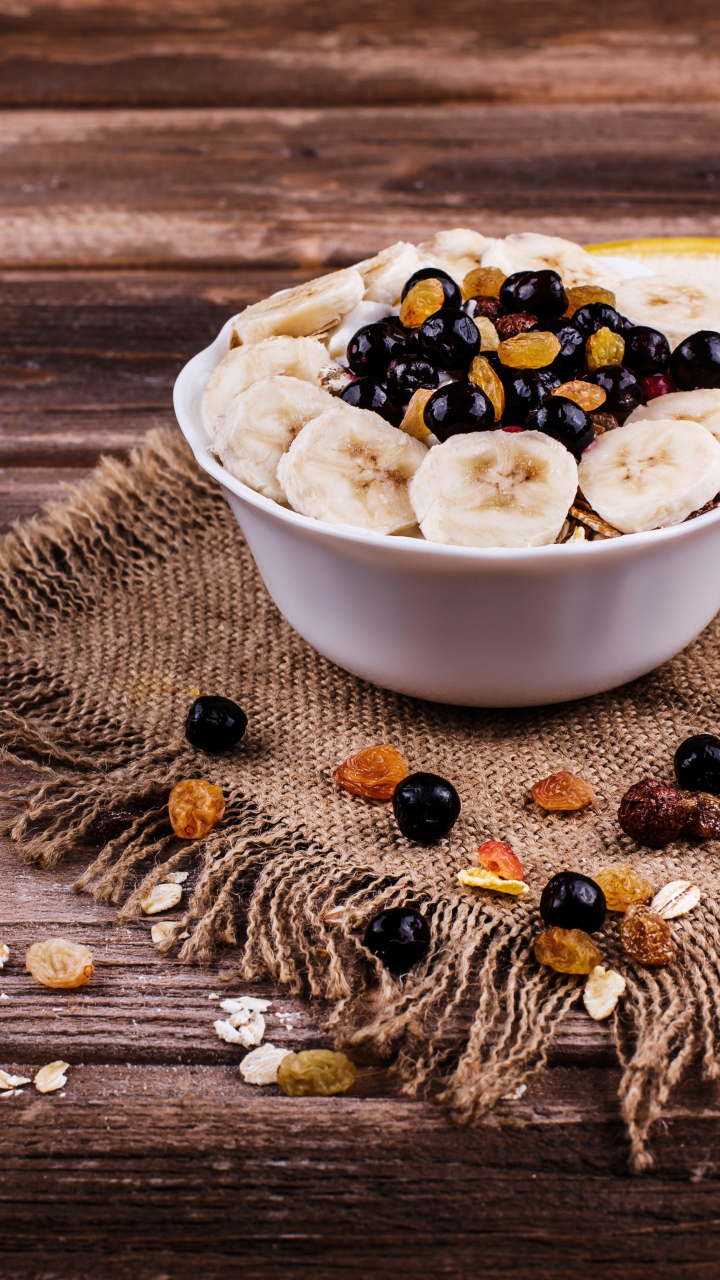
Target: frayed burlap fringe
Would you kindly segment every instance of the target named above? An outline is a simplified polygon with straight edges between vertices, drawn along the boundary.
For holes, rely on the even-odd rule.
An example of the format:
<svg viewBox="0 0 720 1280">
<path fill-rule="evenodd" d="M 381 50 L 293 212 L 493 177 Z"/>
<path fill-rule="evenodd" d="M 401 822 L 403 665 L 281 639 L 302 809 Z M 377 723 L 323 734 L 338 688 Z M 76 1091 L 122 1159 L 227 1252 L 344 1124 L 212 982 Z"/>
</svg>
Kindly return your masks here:
<svg viewBox="0 0 720 1280">
<path fill-rule="evenodd" d="M 0 552 L 0 736 L 6 761 L 35 770 L 35 782 L 5 792 L 25 805 L 11 832 L 27 860 L 48 867 L 70 852 L 87 848 L 88 864 L 76 887 L 117 906 L 121 919 L 137 917 L 141 897 L 171 869 L 190 869 L 188 904 L 163 947 L 204 964 L 224 946 L 240 947 L 239 975 L 248 980 L 270 979 L 332 1002 L 329 1025 L 339 1045 L 391 1059 L 407 1093 L 435 1097 L 461 1122 L 474 1122 L 542 1065 L 553 1030 L 582 990 L 582 981 L 537 966 L 532 949 L 540 888 L 563 866 L 591 873 L 617 859 L 641 868 L 655 886 L 684 875 L 699 883 L 705 896 L 699 910 L 674 924 L 680 956 L 671 970 L 651 971 L 629 964 L 620 947 L 615 916 L 598 939 L 606 961 L 624 973 L 629 989 L 616 1017 L 621 1103 L 636 1171 L 650 1166 L 649 1134 L 690 1062 L 715 1079 L 720 1028 L 720 931 L 713 870 L 716 846 L 682 843 L 659 852 L 639 849 L 621 834 L 614 814 L 627 784 L 643 776 L 668 777 L 674 745 L 688 733 L 718 729 L 717 625 L 661 671 L 620 691 L 566 706 L 503 713 L 416 702 L 372 687 L 331 666 L 294 634 L 270 603 L 230 510 L 177 437 L 157 432 L 129 465 L 107 460 L 61 504 L 7 536 Z M 449 839 L 427 850 L 401 838 L 388 805 L 359 801 L 333 785 L 332 769 L 351 752 L 377 741 L 392 741 L 414 769 L 429 769 L 451 778 L 460 790 L 464 811 Z M 415 904 L 431 923 L 432 945 L 426 960 L 404 979 L 393 978 L 363 949 L 360 923 L 385 905 Z M 184 714 L 198 690 L 234 696 L 248 712 L 250 726 L 241 746 L 228 757 L 210 758 L 190 748 L 183 735 Z M 201 775 L 223 786 L 228 806 L 223 824 L 200 842 L 179 842 L 168 827 L 166 802 L 174 782 Z M 531 886 L 528 902 L 461 890 L 455 872 L 475 861 L 477 845 L 487 838 L 507 839 L 520 854 Z M 599 800 L 591 810 L 568 816 L 542 814 L 527 793 L 532 781 L 565 766 L 591 780 Z M 130 812 L 131 824 L 103 846 L 91 837 L 97 818 L 116 808 Z M 325 918 L 339 907 L 344 913 L 340 925 Z"/>
</svg>

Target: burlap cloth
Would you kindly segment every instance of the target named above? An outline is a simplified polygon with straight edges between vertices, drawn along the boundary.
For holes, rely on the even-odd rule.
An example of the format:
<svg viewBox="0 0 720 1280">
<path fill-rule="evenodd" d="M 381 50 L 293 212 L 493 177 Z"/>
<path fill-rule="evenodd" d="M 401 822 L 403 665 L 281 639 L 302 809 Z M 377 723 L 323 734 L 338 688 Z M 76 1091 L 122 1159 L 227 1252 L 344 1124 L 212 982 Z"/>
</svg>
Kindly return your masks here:
<svg viewBox="0 0 720 1280">
<path fill-rule="evenodd" d="M 108 460 L 64 502 L 6 537 L 0 556 L 0 602 L 4 616 L 0 684 L 0 738 L 10 759 L 44 771 L 13 831 L 27 860 L 49 866 L 70 850 L 87 847 L 89 865 L 77 886 L 119 906 L 122 919 L 138 915 L 140 898 L 170 869 L 190 869 L 187 904 L 166 947 L 198 963 L 232 943 L 242 946 L 240 971 L 247 979 L 266 977 L 333 1002 L 330 1024 L 339 1045 L 389 1058 L 408 1092 L 439 1098 L 458 1120 L 474 1120 L 541 1066 L 552 1029 L 581 992 L 584 979 L 562 976 L 536 964 L 532 949 L 540 892 L 548 877 L 564 867 L 592 873 L 619 859 L 643 871 L 655 887 L 679 877 L 696 880 L 706 895 L 698 909 L 672 925 L 680 956 L 671 969 L 652 971 L 630 963 L 619 947 L 616 915 L 596 938 L 604 955 L 629 983 L 614 1024 L 623 1072 L 620 1093 L 636 1170 L 650 1163 L 647 1134 L 688 1063 L 700 1060 L 705 1076 L 715 1077 L 720 1005 L 718 908 L 714 899 L 717 845 L 684 840 L 654 854 L 623 837 L 615 819 L 619 798 L 630 783 L 646 775 L 671 780 L 673 749 L 685 735 L 718 729 L 717 620 L 689 649 L 649 677 L 611 693 L 564 706 L 504 712 L 450 707 L 394 695 L 351 677 L 315 653 L 288 626 L 271 603 L 225 499 L 174 435 L 156 432 L 129 465 Z M 391 805 L 358 800 L 333 785 L 333 768 L 351 753 L 376 742 L 394 743 L 414 770 L 430 770 L 453 780 L 462 798 L 462 815 L 448 838 L 430 849 L 410 843 L 397 832 Z M 364 950 L 358 924 L 384 905 L 416 903 L 432 922 L 432 948 L 427 960 L 403 980 L 392 977 Z M 239 700 L 250 718 L 246 736 L 233 755 L 213 758 L 191 749 L 182 734 L 186 710 L 199 689 Z M 225 821 L 203 841 L 179 842 L 168 828 L 166 800 L 175 781 L 200 775 L 221 785 L 228 799 Z M 522 860 L 532 890 L 523 902 L 459 886 L 456 870 L 475 863 L 478 844 L 491 837 L 508 841 Z M 532 781 L 565 767 L 590 780 L 599 798 L 593 808 L 575 816 L 544 814 L 528 795 Z M 94 849 L 85 834 L 98 813 L 136 805 L 142 814 L 122 836 Z M 345 903 L 348 910 L 341 925 L 325 923 L 326 912 Z"/>
</svg>

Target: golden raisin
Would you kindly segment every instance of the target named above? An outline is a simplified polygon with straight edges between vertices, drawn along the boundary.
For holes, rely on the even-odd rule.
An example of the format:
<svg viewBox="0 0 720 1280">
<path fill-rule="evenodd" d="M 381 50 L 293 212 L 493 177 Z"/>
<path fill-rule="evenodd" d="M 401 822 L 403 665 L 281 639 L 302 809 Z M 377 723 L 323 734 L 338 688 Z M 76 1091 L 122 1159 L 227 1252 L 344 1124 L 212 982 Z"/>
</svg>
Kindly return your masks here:
<svg viewBox="0 0 720 1280">
<path fill-rule="evenodd" d="M 538 962 L 564 973 L 589 974 L 595 966 L 602 962 L 602 955 L 588 934 L 579 929 L 564 929 L 557 926 L 553 926 L 537 937 L 534 942 L 535 955 Z"/>
<path fill-rule="evenodd" d="M 616 429 L 619 425 L 617 419 L 613 414 L 600 412 L 598 413 L 592 412 L 591 416 L 595 430 L 596 436 L 602 435 L 607 431 Z"/>
<path fill-rule="evenodd" d="M 654 779 L 646 779 L 632 786 L 623 796 L 618 812 L 618 822 L 624 832 L 641 844 L 651 847 L 661 847 L 678 837 L 684 828 L 688 814 L 686 803 L 680 793 L 664 783 Z"/>
<path fill-rule="evenodd" d="M 505 403 L 505 395 L 502 383 L 485 356 L 479 355 L 474 358 L 468 373 L 468 378 L 485 392 L 493 405 L 495 412 L 495 422 L 499 421 L 504 411 Z"/>
<path fill-rule="evenodd" d="M 617 304 L 615 296 L 613 292 L 599 286 L 591 285 L 574 287 L 567 290 L 568 307 L 563 315 L 570 318 L 579 308 L 598 302 L 604 303 L 615 308 Z"/>
<path fill-rule="evenodd" d="M 622 864 L 613 864 L 598 873 L 594 878 L 596 882 L 602 889 L 605 896 L 607 908 L 612 911 L 625 912 L 634 903 L 647 903 L 652 897 L 653 891 L 649 881 L 632 869 Z"/>
<path fill-rule="evenodd" d="M 428 278 L 419 281 L 409 290 L 400 308 L 399 317 L 402 324 L 408 328 L 414 329 L 419 328 L 430 315 L 434 314 L 443 307 L 445 299 L 443 287 L 439 280 L 435 278 Z"/>
<path fill-rule="evenodd" d="M 562 384 L 550 393 L 554 396 L 561 396 L 574 402 L 587 412 L 598 409 L 606 401 L 606 393 L 603 388 L 590 383 L 579 380 L 574 380 Z"/>
<path fill-rule="evenodd" d="M 677 949 L 668 924 L 661 916 L 643 904 L 633 904 L 627 911 L 620 926 L 620 935 L 622 946 L 628 955 L 642 965 L 650 967 L 658 967 L 672 963 L 676 957 Z"/>
<path fill-rule="evenodd" d="M 171 791 L 168 804 L 170 821 L 176 835 L 186 839 L 194 839 L 207 835 L 222 819 L 225 809 L 225 799 L 220 787 L 201 779 L 188 779 L 178 783 Z"/>
<path fill-rule="evenodd" d="M 493 321 L 484 316 L 474 316 L 474 322 L 480 334 L 482 351 L 497 351 L 500 339 L 497 330 Z"/>
<path fill-rule="evenodd" d="M 432 389 L 420 388 L 412 396 L 400 426 L 400 429 L 416 439 L 423 440 L 431 433 L 424 421 L 423 413 L 426 403 L 434 393 Z"/>
<path fill-rule="evenodd" d="M 59 989 L 73 989 L 85 984 L 93 974 L 94 969 L 91 952 L 86 946 L 59 938 L 52 938 L 32 945 L 28 950 L 25 959 L 27 969 L 37 981 L 46 986 Z"/>
<path fill-rule="evenodd" d="M 686 805 L 687 816 L 684 828 L 684 832 L 700 838 L 718 838 L 720 834 L 720 798 L 710 793 L 696 792 L 682 792 L 682 797 Z"/>
<path fill-rule="evenodd" d="M 486 841 L 478 850 L 478 863 L 493 873 L 509 880 L 524 880 L 524 875 L 522 864 L 507 843 L 494 841 Z"/>
<path fill-rule="evenodd" d="M 335 782 L 353 795 L 376 800 L 391 800 L 397 784 L 407 776 L 408 770 L 405 760 L 393 746 L 382 744 L 365 748 L 357 754 L 349 758 L 336 768 L 333 776 Z"/>
<path fill-rule="evenodd" d="M 595 795 L 590 785 L 569 771 L 562 770 L 532 785 L 532 794 L 535 801 L 548 811 L 573 811 L 585 808 L 594 803 Z"/>
<path fill-rule="evenodd" d="M 501 342 L 498 348 L 498 355 L 501 363 L 512 368 L 543 368 L 550 364 L 560 352 L 561 345 L 556 335 L 548 332 L 519 333 Z"/>
<path fill-rule="evenodd" d="M 283 1093 L 289 1096 L 328 1096 L 346 1091 L 353 1084 L 356 1074 L 356 1067 L 346 1055 L 328 1050 L 316 1049 L 287 1054 L 280 1063 L 277 1070 L 277 1081 Z"/>
<path fill-rule="evenodd" d="M 625 342 L 622 336 L 615 333 L 607 327 L 603 327 L 587 339 L 586 346 L 586 358 L 588 369 L 592 372 L 604 366 L 611 365 L 622 365 L 625 349 Z"/>
<path fill-rule="evenodd" d="M 500 290 L 506 276 L 500 269 L 491 267 L 479 267 L 473 269 L 464 277 L 461 288 L 463 301 L 476 297 L 499 297 Z"/>
</svg>

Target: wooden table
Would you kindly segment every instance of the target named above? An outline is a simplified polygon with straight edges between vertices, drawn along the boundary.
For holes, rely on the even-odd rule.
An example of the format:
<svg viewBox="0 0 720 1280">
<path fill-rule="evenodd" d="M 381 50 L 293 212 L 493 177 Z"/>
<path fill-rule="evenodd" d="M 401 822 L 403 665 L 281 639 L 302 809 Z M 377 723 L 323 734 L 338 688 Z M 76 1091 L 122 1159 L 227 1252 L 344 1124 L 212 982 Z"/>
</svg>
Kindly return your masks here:
<svg viewBox="0 0 720 1280">
<path fill-rule="evenodd" d="M 501 234 L 533 225 L 591 242 L 641 234 L 720 234 L 720 10 L 703 1 L 623 0 L 607 9 L 577 0 L 477 0 L 313 3 L 148 0 L 10 0 L 0 6 L 0 510 L 4 528 L 91 470 L 102 452 L 123 456 L 156 424 L 172 425 L 171 384 L 185 359 L 210 339 L 231 311 L 329 265 L 349 263 L 400 237 L 412 239 L 453 224 Z M 508 1101 L 477 1130 L 455 1129 L 431 1105 L 400 1098 L 383 1070 L 363 1067 L 352 1095 L 332 1100 L 292 1100 L 242 1084 L 235 1051 L 213 1035 L 217 972 L 187 969 L 154 953 L 147 920 L 119 928 L 110 911 L 70 891 L 82 859 L 51 873 L 28 869 L 9 847 L 1 853 L 0 936 L 13 952 L 0 980 L 0 1063 L 25 1073 L 58 1056 L 73 1064 L 64 1094 L 41 1097 L 32 1088 L 0 1103 L 0 1275 L 58 1280 L 149 1280 L 194 1276 L 266 1278 L 471 1276 L 558 1279 L 719 1276 L 718 1093 L 690 1078 L 655 1137 L 655 1171 L 632 1179 L 616 1099 L 618 1067 L 607 1031 L 574 1012 L 551 1045 L 549 1062 L 520 1100 Z M 90 944 L 97 962 L 91 986 L 64 994 L 37 988 L 23 971 L 27 944 L 56 931 Z M 267 1035 L 288 1046 L 322 1044 L 321 1012 L 274 990 Z"/>
</svg>

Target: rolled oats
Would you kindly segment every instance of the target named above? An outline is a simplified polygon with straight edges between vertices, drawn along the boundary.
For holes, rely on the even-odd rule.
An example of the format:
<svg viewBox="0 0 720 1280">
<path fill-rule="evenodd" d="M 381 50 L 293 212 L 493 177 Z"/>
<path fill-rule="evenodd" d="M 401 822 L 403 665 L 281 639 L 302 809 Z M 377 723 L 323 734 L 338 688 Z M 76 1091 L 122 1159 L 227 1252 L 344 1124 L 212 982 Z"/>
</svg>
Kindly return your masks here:
<svg viewBox="0 0 720 1280">
<path fill-rule="evenodd" d="M 239 1071 L 248 1084 L 264 1085 L 277 1083 L 277 1072 L 280 1064 L 289 1051 L 282 1048 L 277 1048 L 269 1042 L 248 1053 L 239 1066 Z"/>
<path fill-rule="evenodd" d="M 690 881 L 678 880 L 667 884 L 660 889 L 651 902 L 650 909 L 665 919 L 670 919 L 678 917 L 694 909 L 699 903 L 701 899 L 700 889 Z"/>
<path fill-rule="evenodd" d="M 8 1089 L 12 1090 L 18 1087 L 32 1082 L 30 1078 L 12 1075 L 0 1069 L 0 1087 L 4 1089 Z"/>
<path fill-rule="evenodd" d="M 68 1082 L 64 1072 L 69 1068 L 69 1064 L 61 1060 L 57 1060 L 40 1069 L 33 1080 L 38 1092 L 47 1093 L 61 1088 Z"/>
<path fill-rule="evenodd" d="M 6 944 L 2 943 L 0 946 L 0 969 L 2 969 L 9 958 L 10 953 L 9 948 Z"/>
<path fill-rule="evenodd" d="M 588 1013 L 595 1020 L 602 1020 L 610 1015 L 613 1011 L 626 986 L 625 978 L 613 970 L 607 970 L 601 965 L 597 965 L 590 971 L 583 993 L 583 1002 Z"/>
<path fill-rule="evenodd" d="M 180 885 L 175 883 L 158 883 L 141 902 L 141 908 L 144 913 L 150 915 L 171 909 L 178 904 L 182 896 L 182 889 Z"/>
</svg>

